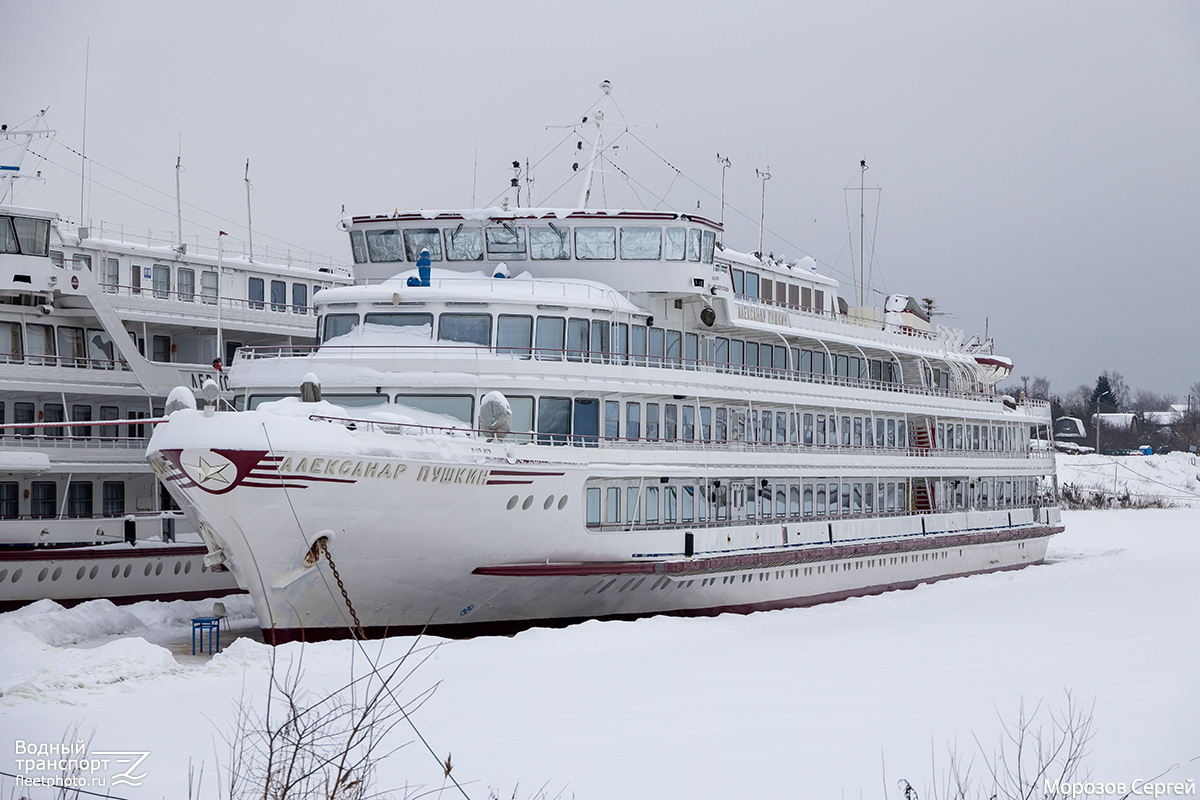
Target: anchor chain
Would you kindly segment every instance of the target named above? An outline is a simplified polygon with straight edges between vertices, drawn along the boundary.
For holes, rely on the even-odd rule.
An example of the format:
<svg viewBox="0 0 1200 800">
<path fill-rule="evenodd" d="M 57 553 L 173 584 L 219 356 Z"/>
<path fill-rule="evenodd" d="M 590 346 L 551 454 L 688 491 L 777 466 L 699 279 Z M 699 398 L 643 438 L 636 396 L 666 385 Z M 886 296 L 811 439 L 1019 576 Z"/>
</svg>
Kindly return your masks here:
<svg viewBox="0 0 1200 800">
<path fill-rule="evenodd" d="M 328 549 L 328 540 L 323 536 L 318 543 L 325 557 L 329 564 L 343 598 L 353 620 L 358 638 L 364 641 L 367 637 L 353 606 L 335 563 Z"/>
</svg>

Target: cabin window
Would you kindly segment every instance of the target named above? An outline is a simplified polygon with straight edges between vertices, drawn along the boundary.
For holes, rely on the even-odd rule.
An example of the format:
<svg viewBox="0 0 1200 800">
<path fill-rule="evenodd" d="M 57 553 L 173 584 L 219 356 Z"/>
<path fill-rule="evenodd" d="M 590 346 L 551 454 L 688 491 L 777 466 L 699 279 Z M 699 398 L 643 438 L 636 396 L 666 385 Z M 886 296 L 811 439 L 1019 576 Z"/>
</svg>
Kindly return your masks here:
<svg viewBox="0 0 1200 800">
<path fill-rule="evenodd" d="M 533 260 L 568 260 L 571 256 L 569 228 L 552 225 L 548 227 L 531 227 L 529 231 L 530 253 Z"/>
<path fill-rule="evenodd" d="M 72 406 L 71 417 L 73 422 L 90 422 L 92 418 L 92 409 L 90 405 L 81 405 L 77 404 Z M 72 429 L 70 435 L 79 438 L 90 438 L 92 434 L 92 430 L 90 426 L 77 426 Z"/>
<path fill-rule="evenodd" d="M 650 328 L 648 333 L 649 343 L 649 364 L 652 366 L 662 366 L 665 354 L 665 345 L 664 330 L 660 328 Z"/>
<path fill-rule="evenodd" d="M 799 307 L 800 303 L 800 286 L 793 284 L 788 284 L 788 292 L 787 303 L 790 307 L 795 308 Z M 783 299 L 781 296 L 781 303 Z"/>
<path fill-rule="evenodd" d="M 436 414 L 452 417 L 468 425 L 472 425 L 474 398 L 468 395 L 459 395 L 447 396 L 433 395 L 397 394 L 394 399 L 396 404 Z M 326 397 L 333 403 L 350 406 L 366 406 L 387 403 L 387 395 L 357 395 L 362 400 L 355 400 L 354 396 Z"/>
<path fill-rule="evenodd" d="M 0 321 L 0 363 L 22 363 L 24 352 L 22 334 L 22 328 L 19 322 Z"/>
<path fill-rule="evenodd" d="M 42 422 L 46 424 L 63 422 L 65 415 L 63 404 L 47 403 L 43 405 L 42 418 Z M 54 438 L 61 438 L 63 435 L 63 427 L 47 427 L 40 430 L 43 436 Z"/>
<path fill-rule="evenodd" d="M 630 342 L 629 335 L 629 325 L 626 323 L 614 323 L 614 332 L 615 340 L 612 344 L 612 352 L 620 357 L 619 362 L 623 364 L 628 363 L 629 346 Z M 619 359 L 614 358 L 614 362 Z"/>
<path fill-rule="evenodd" d="M 665 349 L 666 363 L 673 368 L 679 368 L 682 366 L 681 351 L 681 332 L 668 329 L 665 333 Z"/>
<path fill-rule="evenodd" d="M 195 274 L 193 269 L 180 267 L 177 271 L 178 289 L 179 299 L 186 302 L 193 302 L 195 293 Z"/>
<path fill-rule="evenodd" d="M 906 448 L 906 425 L 904 420 L 899 420 L 897 423 L 897 446 L 900 448 Z"/>
<path fill-rule="evenodd" d="M 218 295 L 218 286 L 217 273 L 214 271 L 203 271 L 201 275 L 201 299 L 203 303 L 213 305 L 217 303 Z"/>
<path fill-rule="evenodd" d="M 621 522 L 621 489 L 617 487 L 608 487 L 606 494 L 606 521 L 610 524 L 617 524 Z"/>
<path fill-rule="evenodd" d="M 105 267 L 101 275 L 100 283 L 105 285 L 105 291 L 111 293 L 115 293 L 118 291 L 119 277 L 119 259 L 109 258 L 104 260 Z"/>
<path fill-rule="evenodd" d="M 375 263 L 384 262 L 399 262 L 404 261 L 404 253 L 402 240 L 399 231 L 395 229 L 387 229 L 383 230 L 366 230 L 367 251 L 370 261 Z"/>
<path fill-rule="evenodd" d="M 806 413 L 803 417 L 803 433 L 804 437 L 803 444 L 810 445 L 814 443 L 814 418 L 812 413 Z"/>
<path fill-rule="evenodd" d="M 626 439 L 636 439 L 640 438 L 641 432 L 641 408 L 639 403 L 633 402 L 626 403 Z"/>
<path fill-rule="evenodd" d="M 367 255 L 367 247 L 363 232 L 359 230 L 353 230 L 349 232 L 353 259 L 356 264 L 364 263 L 368 260 Z"/>
<path fill-rule="evenodd" d="M 773 413 L 770 411 L 762 411 L 761 430 L 759 437 L 759 441 L 766 443 L 771 443 L 772 439 L 773 425 Z"/>
<path fill-rule="evenodd" d="M 488 257 L 509 260 L 524 260 L 526 256 L 525 228 L 505 224 L 498 226 L 492 226 L 485 229 Z"/>
<path fill-rule="evenodd" d="M 760 287 L 759 274 L 748 271 L 745 274 L 745 296 L 750 299 L 758 299 L 760 294 Z"/>
<path fill-rule="evenodd" d="M 632 260 L 657 260 L 661 259 L 662 235 L 660 228 L 635 227 L 621 227 L 621 258 Z"/>
<path fill-rule="evenodd" d="M 249 277 L 248 282 L 249 307 L 253 309 L 260 309 L 264 308 L 264 292 L 265 286 L 264 279 L 255 277 Z"/>
<path fill-rule="evenodd" d="M 491 342 L 491 315 L 485 314 L 450 314 L 442 313 L 439 318 L 438 337 L 439 341 L 444 341 L 490 346 Z"/>
<path fill-rule="evenodd" d="M 716 410 L 715 437 L 717 441 L 728 441 L 728 411 L 724 408 L 719 408 Z"/>
<path fill-rule="evenodd" d="M 730 360 L 730 340 L 722 337 L 715 338 L 714 349 L 714 359 L 717 365 L 718 371 L 723 372 L 727 371 Z"/>
<path fill-rule="evenodd" d="M 432 338 L 433 315 L 428 313 L 367 313 L 364 320 L 367 325 L 380 325 L 395 328 L 404 328 L 406 334 Z"/>
<path fill-rule="evenodd" d="M 56 362 L 54 357 L 55 353 L 55 336 L 53 327 L 49 325 L 35 324 L 26 324 L 27 349 L 30 364 L 53 366 Z"/>
<path fill-rule="evenodd" d="M 542 360 L 562 360 L 563 354 L 566 320 L 561 317 L 553 317 L 539 316 L 537 320 L 536 337 L 537 359 Z"/>
<path fill-rule="evenodd" d="M 416 262 L 425 248 L 429 251 L 431 261 L 442 261 L 441 238 L 439 228 L 413 228 L 403 230 L 402 233 L 407 261 Z"/>
<path fill-rule="evenodd" d="M 271 301 L 271 310 L 275 312 L 282 312 L 286 311 L 286 285 L 284 281 L 276 280 L 272 280 L 270 285 Z"/>
<path fill-rule="evenodd" d="M 328 314 L 324 320 L 324 334 L 323 341 L 327 343 L 334 338 L 346 335 L 358 327 L 360 320 L 358 314 Z"/>
<path fill-rule="evenodd" d="M 631 353 L 634 357 L 633 362 L 638 365 L 645 365 L 645 358 L 647 350 L 647 327 L 643 325 L 633 325 L 631 329 Z"/>
<path fill-rule="evenodd" d="M 657 440 L 660 435 L 660 420 L 659 416 L 660 406 L 656 403 L 646 403 L 646 438 L 652 440 Z"/>
<path fill-rule="evenodd" d="M 528 357 L 531 352 L 533 322 L 532 317 L 521 315 L 500 315 L 498 319 L 497 332 L 497 341 L 498 353 L 516 355 Z"/>
<path fill-rule="evenodd" d="M 152 336 L 152 361 L 167 363 L 171 361 L 171 341 L 169 336 Z"/>
<path fill-rule="evenodd" d="M 776 415 L 776 441 L 780 443 L 787 443 L 787 415 L 783 412 L 778 412 Z"/>
<path fill-rule="evenodd" d="M 740 297 L 744 294 L 745 282 L 745 271 L 738 269 L 731 269 L 731 274 L 733 289 L 735 296 Z"/>
<path fill-rule="evenodd" d="M 610 351 L 610 323 L 605 320 L 592 320 L 591 325 L 591 338 L 590 345 L 591 355 L 589 360 L 598 363 L 607 362 L 607 355 Z"/>
<path fill-rule="evenodd" d="M 67 327 L 58 327 L 57 332 L 57 350 L 63 366 L 85 368 L 87 364 L 87 357 L 83 332 L 83 328 Z"/>
<path fill-rule="evenodd" d="M 678 406 L 674 404 L 665 404 L 663 411 L 663 427 L 664 439 L 671 441 L 677 439 L 678 421 Z"/>
<path fill-rule="evenodd" d="M 704 441 L 710 441 L 712 437 L 712 409 L 709 407 L 700 407 L 701 433 L 701 439 Z"/>
<path fill-rule="evenodd" d="M 816 515 L 825 515 L 827 508 L 826 485 L 822 483 L 820 484 L 816 484 Z"/>
<path fill-rule="evenodd" d="M 586 517 L 585 524 L 589 526 L 596 526 L 600 525 L 601 513 L 601 491 L 599 487 L 589 487 L 586 491 Z"/>
<path fill-rule="evenodd" d="M 515 441 L 531 441 L 532 437 L 526 434 L 534 430 L 534 398 L 530 396 L 516 396 L 506 395 L 512 411 L 511 424 L 511 435 Z"/>
<path fill-rule="evenodd" d="M 694 333 L 687 333 L 684 337 L 684 364 L 686 369 L 693 370 L 697 368 L 699 343 L 698 335 Z"/>
<path fill-rule="evenodd" d="M 477 228 L 465 229 L 461 223 L 457 228 L 444 230 L 446 250 L 446 258 L 450 261 L 471 261 L 483 259 L 483 238 L 482 231 Z"/>
<path fill-rule="evenodd" d="M 153 266 L 152 275 L 152 283 L 155 297 L 161 299 L 168 298 L 171 290 L 171 270 L 170 266 L 157 264 Z"/>
<path fill-rule="evenodd" d="M 713 260 L 715 244 L 715 233 L 707 231 L 703 233 L 703 244 L 702 259 L 703 263 L 711 264 Z"/>
<path fill-rule="evenodd" d="M 742 373 L 744 369 L 746 343 L 740 340 L 731 340 L 730 347 L 730 363 L 732 367 L 732 371 L 736 373 Z"/>
<path fill-rule="evenodd" d="M 597 446 L 599 434 L 599 401 L 594 398 L 575 398 L 572 426 L 574 431 L 573 444 L 592 447 Z"/>
<path fill-rule="evenodd" d="M 93 515 L 93 484 L 89 481 L 71 481 L 68 486 L 67 515 L 74 518 L 89 517 Z"/>
<path fill-rule="evenodd" d="M 656 486 L 646 488 L 645 514 L 646 524 L 657 524 L 659 520 L 659 501 L 660 489 Z"/>
<path fill-rule="evenodd" d="M 627 505 L 627 521 L 633 526 L 641 523 L 639 489 L 636 487 L 631 487 L 626 491 Z"/>
<path fill-rule="evenodd" d="M 744 363 L 747 368 L 746 371 L 750 374 L 757 374 L 759 363 L 760 348 L 758 343 L 752 342 L 746 342 L 744 349 Z"/>
<path fill-rule="evenodd" d="M 308 288 L 306 284 L 300 283 L 294 283 L 292 286 L 292 313 L 306 315 L 308 311 Z"/>
<path fill-rule="evenodd" d="M 616 258 L 616 228 L 577 227 L 575 231 L 575 238 L 576 258 L 583 260 L 611 260 Z"/>
<path fill-rule="evenodd" d="M 695 499 L 695 487 L 692 485 L 686 485 L 681 487 L 681 505 L 680 522 L 693 522 Z"/>
<path fill-rule="evenodd" d="M 615 439 L 619 438 L 620 411 L 620 403 L 617 401 L 605 401 L 605 425 L 604 436 L 608 439 Z"/>
<path fill-rule="evenodd" d="M 50 518 L 57 515 L 56 491 L 57 487 L 56 483 L 36 481 L 31 483 L 31 496 L 30 513 L 33 518 Z"/>
<path fill-rule="evenodd" d="M 682 438 L 687 441 L 692 441 L 695 437 L 695 407 L 686 405 L 682 407 Z"/>
<path fill-rule="evenodd" d="M 702 242 L 702 232 L 697 229 L 689 229 L 688 238 L 688 261 L 697 262 L 701 261 Z"/>
<path fill-rule="evenodd" d="M 572 318 L 568 320 L 567 333 L 566 356 L 569 361 L 581 362 L 588 358 L 590 349 L 589 338 L 590 321 L 586 319 Z"/>
<path fill-rule="evenodd" d="M 563 445 L 567 444 L 567 437 L 570 432 L 571 411 L 572 403 L 571 399 L 567 398 L 542 397 L 538 404 L 538 431 L 540 444 Z"/>
<path fill-rule="evenodd" d="M 667 228 L 665 231 L 665 239 L 666 243 L 665 252 L 665 259 L 671 261 L 683 261 L 686 257 L 686 246 L 687 230 L 684 228 Z"/>
<path fill-rule="evenodd" d="M 761 282 L 761 299 L 766 303 L 773 303 L 773 294 L 774 282 L 770 279 L 764 278 Z"/>
</svg>

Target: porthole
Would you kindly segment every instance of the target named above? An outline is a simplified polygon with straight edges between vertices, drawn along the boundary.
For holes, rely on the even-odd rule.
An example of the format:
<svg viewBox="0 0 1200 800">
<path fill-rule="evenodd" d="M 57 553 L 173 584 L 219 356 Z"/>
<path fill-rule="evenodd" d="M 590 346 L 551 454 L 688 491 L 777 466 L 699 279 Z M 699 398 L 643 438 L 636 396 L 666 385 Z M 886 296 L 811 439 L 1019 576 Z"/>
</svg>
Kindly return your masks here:
<svg viewBox="0 0 1200 800">
<path fill-rule="evenodd" d="M 526 498 L 522 504 L 522 509 L 527 510 L 531 507 L 534 499 L 532 495 L 526 497 Z"/>
<path fill-rule="evenodd" d="M 77 572 L 76 579 L 78 581 L 83 579 L 86 572 L 86 567 L 81 566 Z"/>
<path fill-rule="evenodd" d="M 46 578 L 49 573 L 49 568 L 45 567 L 40 570 L 37 578 L 38 582 L 42 582 Z"/>
<path fill-rule="evenodd" d="M 8 573 L 8 569 L 0 569 L 0 582 L 3 582 L 7 577 Z"/>
<path fill-rule="evenodd" d="M 117 578 L 120 572 L 120 565 L 118 564 L 113 567 L 111 575 L 112 578 Z"/>
<path fill-rule="evenodd" d="M 148 562 L 145 566 L 144 571 L 144 576 L 147 577 L 150 575 L 153 568 L 152 564 Z"/>
<path fill-rule="evenodd" d="M 174 574 L 178 575 L 182 569 L 182 565 L 180 561 L 176 561 L 174 568 Z"/>
<path fill-rule="evenodd" d="M 568 495 L 563 495 L 558 502 L 557 506 L 558 510 L 563 510 L 568 502 Z"/>
<path fill-rule="evenodd" d="M 156 576 L 161 575 L 163 570 L 163 564 L 161 561 L 156 564 L 154 572 Z"/>
<path fill-rule="evenodd" d="M 22 568 L 19 568 L 14 571 L 11 579 L 13 583 L 16 583 L 20 578 L 22 576 L 23 570 Z"/>
<path fill-rule="evenodd" d="M 509 499 L 506 508 L 511 511 L 515 508 L 519 501 L 519 496 L 515 495 Z"/>
<path fill-rule="evenodd" d="M 98 572 L 98 565 L 93 565 L 89 572 L 89 580 L 93 579 L 97 576 Z"/>
<path fill-rule="evenodd" d="M 132 564 L 127 564 L 123 571 L 123 577 L 128 578 L 132 571 Z"/>
<path fill-rule="evenodd" d="M 189 574 L 192 566 L 192 562 L 190 560 L 184 564 L 184 570 L 183 570 L 185 574 Z"/>
<path fill-rule="evenodd" d="M 54 571 L 51 576 L 51 581 L 57 581 L 61 577 L 62 571 L 62 567 L 56 567 Z"/>
<path fill-rule="evenodd" d="M 202 562 L 201 565 L 201 571 L 202 573 L 206 573 L 209 569 L 207 563 Z"/>
<path fill-rule="evenodd" d="M 548 496 L 543 505 L 543 509 L 548 511 L 553 505 L 555 499 L 553 495 Z"/>
</svg>

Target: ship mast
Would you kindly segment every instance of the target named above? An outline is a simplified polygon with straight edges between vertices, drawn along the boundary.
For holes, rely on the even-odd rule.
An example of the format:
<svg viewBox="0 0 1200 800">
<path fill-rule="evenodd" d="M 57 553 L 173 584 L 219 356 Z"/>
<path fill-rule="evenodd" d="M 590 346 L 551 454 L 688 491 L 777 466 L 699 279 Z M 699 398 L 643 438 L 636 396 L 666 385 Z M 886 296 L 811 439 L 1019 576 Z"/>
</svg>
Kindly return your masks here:
<svg viewBox="0 0 1200 800">
<path fill-rule="evenodd" d="M 591 190 L 593 177 L 596 163 L 603 148 L 603 125 L 611 93 L 611 83 L 606 80 L 601 82 L 600 87 L 604 93 L 604 99 L 601 109 L 595 112 L 593 118 L 596 129 L 596 134 L 592 144 L 591 156 L 586 166 L 584 180 L 578 205 L 579 208 L 587 208 Z M 587 117 L 584 117 L 583 123 L 587 123 Z"/>
<path fill-rule="evenodd" d="M 34 139 L 48 138 L 55 133 L 51 130 L 39 130 L 35 127 L 26 129 L 9 131 L 6 126 L 0 127 L 0 140 L 19 140 L 20 151 L 11 163 L 0 163 L 0 202 L 9 202 L 8 195 L 14 182 L 20 178 L 31 179 L 41 181 L 45 180 L 39 171 L 33 175 L 24 175 L 20 173 L 21 165 Z M 42 110 L 38 115 L 37 119 L 42 120 L 46 111 Z"/>
</svg>

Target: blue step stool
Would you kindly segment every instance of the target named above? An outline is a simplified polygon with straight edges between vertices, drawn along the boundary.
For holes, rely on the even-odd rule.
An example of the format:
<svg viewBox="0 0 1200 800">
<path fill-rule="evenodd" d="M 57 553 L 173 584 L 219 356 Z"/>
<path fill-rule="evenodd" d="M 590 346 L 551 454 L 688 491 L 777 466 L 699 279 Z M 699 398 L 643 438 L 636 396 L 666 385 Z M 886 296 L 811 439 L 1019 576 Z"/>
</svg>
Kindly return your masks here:
<svg viewBox="0 0 1200 800">
<path fill-rule="evenodd" d="M 192 618 L 192 654 L 195 655 L 197 651 L 197 634 L 199 634 L 200 652 L 204 653 L 204 637 L 206 630 L 208 634 L 209 644 L 208 652 L 211 656 L 214 652 L 214 643 L 216 652 L 220 652 L 220 630 L 221 616 Z"/>
</svg>

